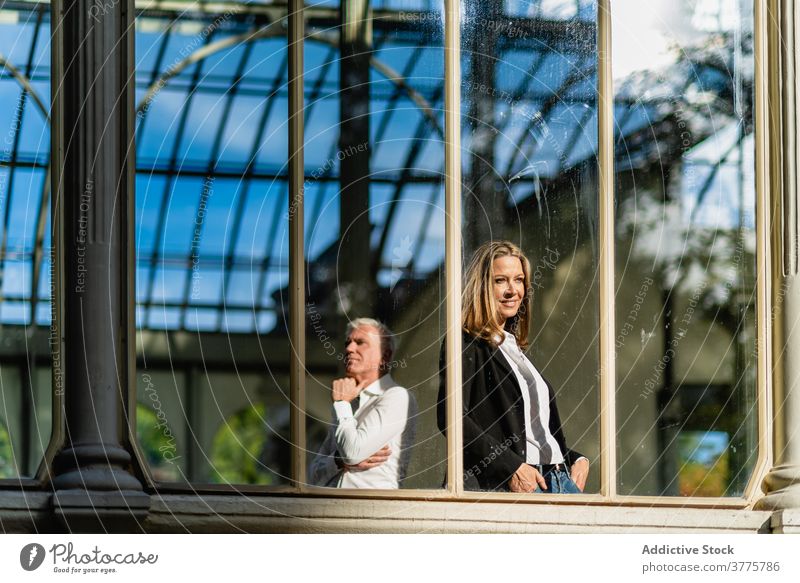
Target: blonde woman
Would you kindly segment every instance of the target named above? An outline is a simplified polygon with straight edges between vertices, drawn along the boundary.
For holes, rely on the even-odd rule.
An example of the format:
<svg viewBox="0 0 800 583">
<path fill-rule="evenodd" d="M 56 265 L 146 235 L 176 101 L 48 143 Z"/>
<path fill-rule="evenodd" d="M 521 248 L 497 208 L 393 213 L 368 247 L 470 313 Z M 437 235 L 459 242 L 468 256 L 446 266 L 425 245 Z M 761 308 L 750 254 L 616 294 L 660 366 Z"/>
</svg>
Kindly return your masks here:
<svg viewBox="0 0 800 583">
<path fill-rule="evenodd" d="M 529 325 L 531 301 L 531 273 L 529 261 L 516 245 L 507 241 L 492 241 L 481 245 L 475 252 L 466 271 L 462 301 L 463 433 L 465 489 L 473 490 L 501 490 L 521 492 L 577 493 L 583 491 L 589 471 L 589 459 L 567 448 L 552 387 L 525 355 Z M 445 431 L 444 370 L 442 366 L 438 408 L 439 428 Z"/>
</svg>

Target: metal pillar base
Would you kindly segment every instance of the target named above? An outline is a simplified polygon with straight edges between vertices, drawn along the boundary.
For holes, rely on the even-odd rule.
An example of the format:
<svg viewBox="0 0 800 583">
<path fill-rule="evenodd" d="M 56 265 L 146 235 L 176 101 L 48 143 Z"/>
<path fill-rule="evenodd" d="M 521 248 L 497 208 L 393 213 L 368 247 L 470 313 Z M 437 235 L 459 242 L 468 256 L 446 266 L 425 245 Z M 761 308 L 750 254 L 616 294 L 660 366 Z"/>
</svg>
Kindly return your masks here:
<svg viewBox="0 0 800 583">
<path fill-rule="evenodd" d="M 54 494 L 52 498 L 53 513 L 57 522 L 64 532 L 77 533 L 133 533 L 145 531 L 144 523 L 150 509 L 150 497 L 142 492 L 120 490 L 112 492 L 103 492 L 83 490 L 62 490 Z"/>
<path fill-rule="evenodd" d="M 141 483 L 126 468 L 131 464 L 131 457 L 124 449 L 97 444 L 79 446 L 61 451 L 54 464 L 61 470 L 53 481 L 52 510 L 57 522 L 65 532 L 143 532 L 150 505 L 150 496 L 143 491 Z"/>
</svg>

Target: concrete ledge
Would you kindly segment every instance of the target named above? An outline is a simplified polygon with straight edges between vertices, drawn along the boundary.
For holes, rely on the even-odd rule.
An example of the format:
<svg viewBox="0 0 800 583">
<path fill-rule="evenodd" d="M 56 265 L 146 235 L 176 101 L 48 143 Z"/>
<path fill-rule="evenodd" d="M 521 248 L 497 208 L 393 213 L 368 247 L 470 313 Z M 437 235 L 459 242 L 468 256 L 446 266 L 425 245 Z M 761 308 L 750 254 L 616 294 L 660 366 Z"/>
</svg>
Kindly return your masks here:
<svg viewBox="0 0 800 583">
<path fill-rule="evenodd" d="M 697 508 L 646 508 L 454 502 L 277 497 L 155 495 L 152 499 L 151 511 L 145 526 L 148 532 L 159 533 L 182 532 L 337 533 L 605 533 L 769 533 L 771 513 L 764 511 Z"/>
<path fill-rule="evenodd" d="M 619 507 L 542 504 L 521 504 L 359 499 L 283 496 L 212 495 L 155 495 L 151 499 L 151 508 L 143 530 L 154 533 L 766 533 L 800 533 L 800 510 L 773 512 L 765 511 L 694 508 Z M 5 533 L 59 532 L 53 516 L 49 492 L 0 491 L 0 530 Z"/>
<path fill-rule="evenodd" d="M 56 528 L 50 503 L 50 493 L 42 492 L 29 492 L 17 490 L 15 491 L 0 491 L 0 530 L 7 534 L 16 533 L 55 532 Z"/>
</svg>

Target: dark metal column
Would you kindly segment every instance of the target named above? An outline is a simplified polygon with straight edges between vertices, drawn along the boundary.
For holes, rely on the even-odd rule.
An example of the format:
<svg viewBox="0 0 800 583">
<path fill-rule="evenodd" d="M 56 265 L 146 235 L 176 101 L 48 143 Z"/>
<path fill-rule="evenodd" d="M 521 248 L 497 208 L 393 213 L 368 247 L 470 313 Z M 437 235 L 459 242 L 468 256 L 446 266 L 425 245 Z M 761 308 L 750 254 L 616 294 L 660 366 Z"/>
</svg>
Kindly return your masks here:
<svg viewBox="0 0 800 583">
<path fill-rule="evenodd" d="M 369 206 L 370 166 L 370 65 L 372 38 L 371 13 L 368 0 L 341 0 L 340 74 L 340 130 L 338 158 L 340 162 L 340 247 L 338 260 L 339 292 L 347 305 L 349 318 L 368 315 L 375 296 L 375 280 L 371 271 Z"/>
<path fill-rule="evenodd" d="M 129 314 L 133 280 L 129 254 L 135 151 L 133 144 L 133 1 L 123 0 L 100 4 L 83 0 L 53 1 L 53 32 L 52 47 L 54 124 L 52 132 L 54 179 L 54 219 L 62 222 L 59 288 L 62 294 L 59 334 L 64 364 L 65 443 L 54 461 L 53 510 L 63 526 L 69 531 L 138 531 L 149 507 L 149 497 L 134 474 L 126 418 L 133 424 L 133 413 L 127 408 L 131 367 Z"/>
</svg>

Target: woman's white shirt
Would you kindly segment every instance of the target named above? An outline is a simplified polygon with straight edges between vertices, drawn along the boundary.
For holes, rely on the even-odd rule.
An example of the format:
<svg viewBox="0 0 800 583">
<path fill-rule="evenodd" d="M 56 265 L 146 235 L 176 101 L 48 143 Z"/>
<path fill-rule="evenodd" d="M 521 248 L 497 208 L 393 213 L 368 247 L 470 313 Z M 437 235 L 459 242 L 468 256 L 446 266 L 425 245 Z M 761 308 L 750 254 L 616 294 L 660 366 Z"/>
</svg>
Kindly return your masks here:
<svg viewBox="0 0 800 583">
<path fill-rule="evenodd" d="M 530 464 L 553 463 L 564 463 L 564 457 L 556 440 L 549 430 L 550 413 L 549 402 L 549 393 L 547 385 L 540 373 L 520 349 L 513 334 L 504 330 L 504 338 L 499 347 L 509 364 L 517 379 L 523 400 L 526 438 L 526 462 Z M 539 414 L 538 418 L 543 426 L 538 433 L 545 436 L 546 444 L 552 452 L 552 459 L 541 461 L 541 452 L 543 445 L 535 436 L 537 432 L 533 430 L 532 425 L 537 419 L 532 420 L 531 411 L 531 389 L 523 376 L 517 362 L 523 362 L 534 377 L 536 394 L 539 405 Z"/>
</svg>

